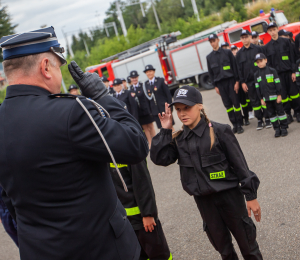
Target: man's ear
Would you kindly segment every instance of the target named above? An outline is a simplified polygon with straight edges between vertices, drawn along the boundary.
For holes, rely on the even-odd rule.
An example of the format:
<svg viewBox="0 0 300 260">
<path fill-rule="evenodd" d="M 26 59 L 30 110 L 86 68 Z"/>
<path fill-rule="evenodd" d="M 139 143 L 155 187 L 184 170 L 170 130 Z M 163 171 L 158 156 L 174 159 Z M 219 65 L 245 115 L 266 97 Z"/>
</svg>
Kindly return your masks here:
<svg viewBox="0 0 300 260">
<path fill-rule="evenodd" d="M 52 77 L 51 73 L 51 69 L 50 60 L 46 57 L 44 58 L 43 58 L 40 64 L 40 69 L 43 76 L 47 79 L 51 79 Z"/>
</svg>

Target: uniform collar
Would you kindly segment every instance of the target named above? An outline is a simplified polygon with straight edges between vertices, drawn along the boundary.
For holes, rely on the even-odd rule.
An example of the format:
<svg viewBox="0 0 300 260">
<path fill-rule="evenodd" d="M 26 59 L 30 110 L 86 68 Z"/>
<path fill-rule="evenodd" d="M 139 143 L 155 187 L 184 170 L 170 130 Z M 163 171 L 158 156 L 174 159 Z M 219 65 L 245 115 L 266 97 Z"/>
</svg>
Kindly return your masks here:
<svg viewBox="0 0 300 260">
<path fill-rule="evenodd" d="M 275 43 L 279 43 L 279 42 L 281 38 L 282 37 L 278 37 L 278 39 L 276 40 L 271 39 L 271 43 L 274 44 Z"/>
<path fill-rule="evenodd" d="M 149 80 L 150 85 L 152 83 L 153 85 L 155 81 L 155 77 L 154 76 L 152 80 Z"/>
<path fill-rule="evenodd" d="M 247 49 L 245 46 L 242 47 L 242 51 L 248 50 L 248 49 L 252 49 L 253 48 L 253 44 L 251 42 L 250 45 Z"/>
<path fill-rule="evenodd" d="M 24 96 L 33 95 L 37 96 L 46 95 L 50 95 L 51 93 L 47 90 L 43 88 L 37 86 L 27 85 L 11 85 L 7 87 L 6 99 L 7 98 L 9 98 L 17 96 Z"/>
<path fill-rule="evenodd" d="M 192 132 L 198 136 L 199 137 L 201 137 L 203 135 L 204 131 L 207 126 L 207 124 L 205 120 L 204 116 L 202 116 L 201 119 L 195 128 L 191 129 L 187 126 L 184 126 L 183 131 L 183 138 L 185 139 L 190 133 L 191 132 Z"/>
<path fill-rule="evenodd" d="M 216 52 L 220 53 L 222 48 L 220 46 L 219 49 L 216 51 L 213 50 L 213 53 L 218 53 Z"/>
</svg>

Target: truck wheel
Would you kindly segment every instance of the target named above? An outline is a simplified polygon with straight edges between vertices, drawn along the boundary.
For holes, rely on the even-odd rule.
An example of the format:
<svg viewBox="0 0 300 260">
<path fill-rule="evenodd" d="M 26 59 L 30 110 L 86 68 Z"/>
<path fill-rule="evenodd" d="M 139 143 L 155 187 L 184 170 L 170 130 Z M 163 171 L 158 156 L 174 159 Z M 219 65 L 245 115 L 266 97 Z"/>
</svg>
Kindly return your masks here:
<svg viewBox="0 0 300 260">
<path fill-rule="evenodd" d="M 201 87 L 201 86 L 205 89 L 209 90 L 214 88 L 214 86 L 212 84 L 208 73 L 205 73 L 199 76 L 199 87 Z"/>
</svg>

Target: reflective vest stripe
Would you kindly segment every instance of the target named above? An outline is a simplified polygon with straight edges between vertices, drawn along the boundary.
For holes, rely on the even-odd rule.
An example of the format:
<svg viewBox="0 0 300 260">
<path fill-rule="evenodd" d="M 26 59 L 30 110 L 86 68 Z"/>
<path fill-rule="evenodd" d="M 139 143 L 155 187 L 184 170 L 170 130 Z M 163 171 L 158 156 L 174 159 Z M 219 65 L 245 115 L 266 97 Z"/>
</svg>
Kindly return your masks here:
<svg viewBox="0 0 300 260">
<path fill-rule="evenodd" d="M 128 165 L 124 164 L 117 164 L 117 168 L 121 168 L 128 167 Z M 110 163 L 110 167 L 112 168 L 116 168 L 114 164 L 112 163 Z"/>
<path fill-rule="evenodd" d="M 274 96 L 269 96 L 269 100 L 271 100 L 272 101 L 277 99 L 277 95 L 272 95 Z"/>
<path fill-rule="evenodd" d="M 135 207 L 131 208 L 125 208 L 127 215 L 128 216 L 132 216 L 137 215 L 141 213 L 139 207 Z"/>
</svg>

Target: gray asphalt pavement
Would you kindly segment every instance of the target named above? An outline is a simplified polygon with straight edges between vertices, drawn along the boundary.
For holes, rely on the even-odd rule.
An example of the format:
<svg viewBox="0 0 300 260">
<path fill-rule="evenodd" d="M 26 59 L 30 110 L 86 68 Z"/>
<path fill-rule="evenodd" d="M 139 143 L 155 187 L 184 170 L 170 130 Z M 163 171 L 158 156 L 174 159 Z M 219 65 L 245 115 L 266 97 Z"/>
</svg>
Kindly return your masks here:
<svg viewBox="0 0 300 260">
<path fill-rule="evenodd" d="M 300 191 L 300 169 L 299 165 L 300 159 L 300 124 L 295 122 L 290 125 L 288 137 L 275 139 L 273 129 L 264 129 L 256 132 L 256 119 L 252 119 L 250 126 L 244 127 L 245 133 L 237 136 L 250 168 L 259 176 L 261 183 L 258 193 L 258 197 L 262 210 L 262 221 L 256 224 L 258 234 L 257 239 L 265 260 L 296 260 L 300 259 L 300 217 L 299 213 L 300 207 L 299 199 Z M 179 166 L 176 164 L 166 167 L 155 166 L 149 159 L 148 164 L 155 189 L 160 218 L 171 250 L 175 260 L 212 260 L 221 259 L 210 243 L 202 227 L 202 220 L 193 198 L 183 191 L 179 175 Z M 229 123 L 226 111 L 221 102 L 220 98 L 213 89 L 209 91 L 202 91 L 205 108 L 211 120 L 223 123 Z M 0 260 L 12 260 L 19 259 L 17 249 L 0 225 Z M 174 112 L 176 130 L 182 126 Z M 235 247 L 242 259 L 238 248 L 234 240 Z"/>
</svg>

